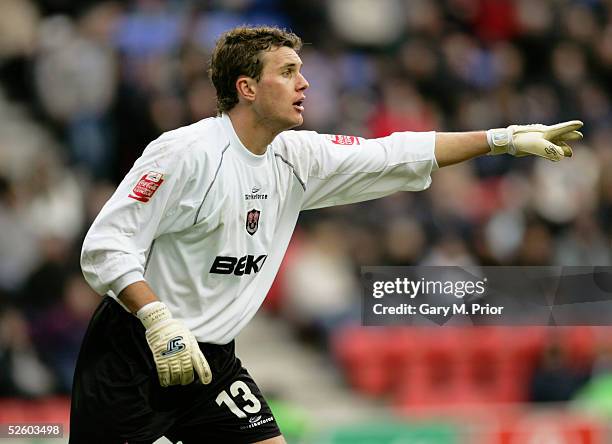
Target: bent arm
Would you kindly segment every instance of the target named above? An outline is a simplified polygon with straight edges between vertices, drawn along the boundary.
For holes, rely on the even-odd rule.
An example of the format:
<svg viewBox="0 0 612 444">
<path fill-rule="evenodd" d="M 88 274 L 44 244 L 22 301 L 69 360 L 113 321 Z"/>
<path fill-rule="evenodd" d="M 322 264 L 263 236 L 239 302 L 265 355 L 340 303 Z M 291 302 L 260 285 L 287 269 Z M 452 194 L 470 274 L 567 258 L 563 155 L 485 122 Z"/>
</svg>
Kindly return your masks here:
<svg viewBox="0 0 612 444">
<path fill-rule="evenodd" d="M 167 141 L 158 139 L 149 146 L 120 184 L 115 192 L 99 213 L 89 230 L 84 240 L 81 255 L 81 267 L 85 278 L 91 287 L 99 294 L 109 294 L 116 298 L 128 286 L 145 280 L 146 260 L 155 239 L 162 234 L 183 228 L 191 223 L 191 207 L 186 206 L 183 201 L 191 199 L 189 195 L 192 173 L 188 168 L 189 158 L 180 146 L 175 149 Z"/>
<path fill-rule="evenodd" d="M 130 311 L 132 313 L 136 313 L 141 308 L 147 304 L 159 300 L 153 291 L 145 281 L 139 281 L 131 284 L 126 287 L 119 293 L 118 297 Z"/>
<path fill-rule="evenodd" d="M 489 153 L 490 149 L 485 131 L 477 131 L 475 132 L 456 132 L 452 133 L 440 132 L 436 132 L 435 145 L 435 155 L 437 163 L 440 168 L 462 162 Z"/>
</svg>

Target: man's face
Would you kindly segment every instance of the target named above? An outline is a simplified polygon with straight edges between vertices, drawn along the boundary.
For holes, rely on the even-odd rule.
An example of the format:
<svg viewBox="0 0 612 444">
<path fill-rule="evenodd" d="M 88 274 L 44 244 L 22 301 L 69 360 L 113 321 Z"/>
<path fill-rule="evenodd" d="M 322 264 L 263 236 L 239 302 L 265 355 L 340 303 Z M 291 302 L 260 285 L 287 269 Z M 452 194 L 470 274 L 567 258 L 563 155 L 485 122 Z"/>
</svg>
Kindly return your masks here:
<svg viewBox="0 0 612 444">
<path fill-rule="evenodd" d="M 289 129 L 301 125 L 303 121 L 303 102 L 305 98 L 304 91 L 310 85 L 300 72 L 302 61 L 293 49 L 286 47 L 278 47 L 265 52 L 262 57 L 263 67 L 260 79 L 257 83 L 257 88 L 253 108 L 261 123 L 277 131 Z"/>
</svg>

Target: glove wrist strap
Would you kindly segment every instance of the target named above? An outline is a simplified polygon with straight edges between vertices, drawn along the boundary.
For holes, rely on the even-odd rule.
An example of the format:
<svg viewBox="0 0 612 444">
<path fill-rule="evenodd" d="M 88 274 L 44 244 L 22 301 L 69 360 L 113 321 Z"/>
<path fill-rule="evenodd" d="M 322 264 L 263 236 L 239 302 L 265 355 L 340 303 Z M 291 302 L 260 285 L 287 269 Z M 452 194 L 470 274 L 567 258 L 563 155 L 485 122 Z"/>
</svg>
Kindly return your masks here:
<svg viewBox="0 0 612 444">
<path fill-rule="evenodd" d="M 489 155 L 494 155 L 505 154 L 511 151 L 512 137 L 512 131 L 508 128 L 496 128 L 494 129 L 490 129 L 486 131 L 487 141 L 491 151 L 490 151 Z"/>
<path fill-rule="evenodd" d="M 149 329 L 153 324 L 172 318 L 170 311 L 164 303 L 159 301 L 154 301 L 143 306 L 137 311 L 136 315 L 140 320 L 146 329 Z"/>
</svg>

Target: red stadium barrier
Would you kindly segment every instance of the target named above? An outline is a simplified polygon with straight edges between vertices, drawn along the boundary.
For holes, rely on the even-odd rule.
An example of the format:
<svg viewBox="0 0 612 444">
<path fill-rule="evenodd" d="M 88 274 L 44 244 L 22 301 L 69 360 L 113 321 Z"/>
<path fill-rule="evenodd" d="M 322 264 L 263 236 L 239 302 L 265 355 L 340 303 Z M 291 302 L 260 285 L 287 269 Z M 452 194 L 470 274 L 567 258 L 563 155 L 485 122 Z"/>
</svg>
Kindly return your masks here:
<svg viewBox="0 0 612 444">
<path fill-rule="evenodd" d="M 27 400 L 11 398 L 0 399 L 0 423 L 6 424 L 17 423 L 60 423 L 64 425 L 64 432 L 68 430 L 70 410 L 70 399 L 66 397 L 55 397 L 36 400 Z"/>
<path fill-rule="evenodd" d="M 545 349 L 555 344 L 563 349 L 571 366 L 578 370 L 587 371 L 592 364 L 597 349 L 607 337 L 590 327 L 549 328 L 545 327 L 476 327 L 422 328 L 406 327 L 368 328 L 353 326 L 335 334 L 333 350 L 349 382 L 356 390 L 369 395 L 378 396 L 390 394 L 399 407 L 411 407 L 423 405 L 527 402 L 529 397 L 529 381 Z"/>
</svg>

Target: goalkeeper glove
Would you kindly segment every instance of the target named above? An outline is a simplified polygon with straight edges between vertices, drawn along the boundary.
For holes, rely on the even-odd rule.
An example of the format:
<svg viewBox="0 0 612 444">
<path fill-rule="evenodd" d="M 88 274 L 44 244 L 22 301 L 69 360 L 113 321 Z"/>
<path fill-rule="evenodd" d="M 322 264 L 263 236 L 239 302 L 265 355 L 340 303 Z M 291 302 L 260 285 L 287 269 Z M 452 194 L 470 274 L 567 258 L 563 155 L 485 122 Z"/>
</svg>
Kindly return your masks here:
<svg viewBox="0 0 612 444">
<path fill-rule="evenodd" d="M 143 324 L 146 330 L 146 339 L 154 357 L 160 384 L 163 387 L 180 384 L 185 386 L 194 380 L 194 368 L 203 384 L 211 383 L 212 377 L 210 366 L 202 353 L 194 336 L 179 320 L 173 319 L 169 310 L 164 303 L 156 301 L 148 304 L 139 309 L 136 315 Z"/>
<path fill-rule="evenodd" d="M 562 157 L 572 157 L 572 150 L 567 142 L 581 139 L 583 135 L 578 130 L 583 124 L 579 119 L 549 126 L 541 124 L 525 125 L 512 125 L 506 128 L 489 129 L 486 133 L 491 155 L 503 154 L 507 153 L 517 157 L 532 155 L 540 156 L 553 161 L 559 161 Z"/>
</svg>

